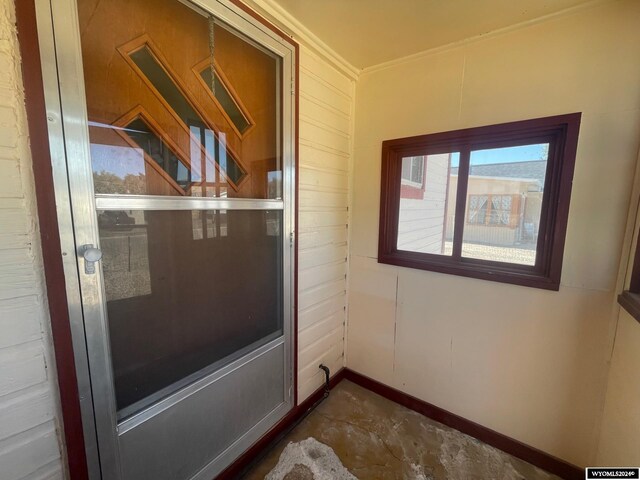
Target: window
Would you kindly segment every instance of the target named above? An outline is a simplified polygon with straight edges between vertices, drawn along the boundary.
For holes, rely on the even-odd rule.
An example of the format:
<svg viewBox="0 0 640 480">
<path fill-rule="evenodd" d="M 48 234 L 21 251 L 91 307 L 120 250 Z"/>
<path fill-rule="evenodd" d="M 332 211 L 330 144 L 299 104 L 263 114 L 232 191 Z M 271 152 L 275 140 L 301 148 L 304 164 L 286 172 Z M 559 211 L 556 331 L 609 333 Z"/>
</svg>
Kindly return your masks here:
<svg viewBox="0 0 640 480">
<path fill-rule="evenodd" d="M 571 188 L 581 113 L 571 114 L 385 141 L 382 150 L 382 175 L 379 250 L 378 261 L 383 263 L 554 290 L 559 288 Z"/>
<path fill-rule="evenodd" d="M 201 142 L 201 149 L 209 162 L 212 158 L 223 170 L 229 184 L 237 190 L 239 186 L 247 177 L 247 172 L 237 159 L 237 154 L 232 153 L 221 134 L 213 134 L 214 129 L 204 119 L 204 115 L 198 111 L 189 95 L 176 79 L 176 75 L 172 74 L 167 62 L 162 60 L 162 56 L 149 37 L 144 35 L 118 48 L 124 58 L 158 97 L 164 103 L 169 107 L 171 113 L 188 129 L 195 140 Z M 193 153 L 197 156 L 199 152 L 196 147 Z M 215 154 L 218 149 L 219 155 Z"/>
<path fill-rule="evenodd" d="M 422 187 L 424 178 L 424 156 L 419 156 L 417 157 L 408 157 L 403 159 L 402 168 L 402 183 L 413 186 Z"/>
<path fill-rule="evenodd" d="M 636 244 L 633 259 L 628 266 L 627 277 L 628 288 L 621 293 L 618 297 L 619 304 L 632 316 L 640 323 L 640 236 L 640 231 L 636 231 Z"/>
<path fill-rule="evenodd" d="M 244 135 L 255 124 L 251 118 L 247 110 L 238 98 L 226 77 L 215 61 L 213 72 L 210 64 L 211 60 L 207 58 L 194 67 L 194 71 L 212 97 L 214 101 L 221 109 L 225 116 L 240 136 Z"/>
<path fill-rule="evenodd" d="M 484 195 L 469 195 L 468 203 L 467 222 L 469 224 L 502 226 L 514 228 L 518 219 L 520 194 L 486 194 Z"/>
</svg>

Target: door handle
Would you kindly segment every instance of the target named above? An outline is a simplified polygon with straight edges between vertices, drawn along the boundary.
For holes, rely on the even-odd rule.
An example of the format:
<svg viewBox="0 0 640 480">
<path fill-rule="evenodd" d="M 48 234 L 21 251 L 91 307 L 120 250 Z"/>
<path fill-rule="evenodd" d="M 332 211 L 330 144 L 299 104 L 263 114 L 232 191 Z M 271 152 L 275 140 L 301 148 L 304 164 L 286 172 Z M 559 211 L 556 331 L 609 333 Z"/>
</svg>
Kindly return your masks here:
<svg viewBox="0 0 640 480">
<path fill-rule="evenodd" d="M 95 248 L 93 244 L 88 244 L 81 247 L 83 252 L 85 274 L 95 274 L 95 263 L 101 260 L 102 256 L 102 252 L 99 248 Z"/>
</svg>

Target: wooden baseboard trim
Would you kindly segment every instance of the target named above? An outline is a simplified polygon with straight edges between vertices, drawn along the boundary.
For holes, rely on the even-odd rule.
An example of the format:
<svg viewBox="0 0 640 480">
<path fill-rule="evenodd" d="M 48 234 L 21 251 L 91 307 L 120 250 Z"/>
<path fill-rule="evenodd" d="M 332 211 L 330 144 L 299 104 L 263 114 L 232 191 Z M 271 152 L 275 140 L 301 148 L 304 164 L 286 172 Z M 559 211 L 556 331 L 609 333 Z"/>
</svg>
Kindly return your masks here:
<svg viewBox="0 0 640 480">
<path fill-rule="evenodd" d="M 343 368 L 330 379 L 331 390 L 343 380 L 348 380 L 407 408 L 477 439 L 502 451 L 567 480 L 583 480 L 585 470 L 576 466 L 481 425 L 374 380 L 347 368 Z M 215 479 L 220 480 L 237 480 L 257 456 L 268 450 L 281 440 L 282 434 L 305 414 L 323 395 L 324 387 L 317 390 L 308 398 L 290 412 L 276 425 L 245 452 Z"/>
<path fill-rule="evenodd" d="M 578 467 L 502 434 L 402 392 L 349 369 L 344 370 L 344 379 L 348 380 L 405 407 L 415 411 L 431 419 L 441 423 L 477 439 L 502 451 L 567 480 L 573 480 L 584 479 L 584 469 Z"/>
<path fill-rule="evenodd" d="M 238 479 L 257 456 L 268 450 L 281 440 L 281 436 L 286 430 L 303 416 L 324 395 L 324 386 L 317 390 L 309 397 L 297 406 L 292 409 L 283 419 L 264 435 L 228 467 L 216 477 L 216 480 L 234 480 Z M 334 374 L 329 381 L 331 390 L 345 378 L 345 369 L 343 368 Z"/>
</svg>

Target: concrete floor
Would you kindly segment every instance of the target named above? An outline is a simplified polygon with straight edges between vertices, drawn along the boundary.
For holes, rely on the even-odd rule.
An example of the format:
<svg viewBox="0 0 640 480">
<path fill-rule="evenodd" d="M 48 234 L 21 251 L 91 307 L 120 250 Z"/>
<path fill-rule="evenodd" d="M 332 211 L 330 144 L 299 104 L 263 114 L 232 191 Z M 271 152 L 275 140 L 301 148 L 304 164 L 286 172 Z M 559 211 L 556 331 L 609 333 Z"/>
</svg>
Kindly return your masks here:
<svg viewBox="0 0 640 480">
<path fill-rule="evenodd" d="M 284 448 L 291 442 L 298 442 L 311 437 L 332 448 L 346 469 L 360 480 L 370 479 L 461 480 L 516 479 L 539 480 L 549 480 L 558 478 L 531 465 L 375 394 L 348 381 L 342 381 L 325 401 L 304 420 L 284 439 L 251 471 L 244 478 L 248 480 L 263 479 L 276 465 Z M 314 479 L 306 467 L 297 474 L 293 472 L 285 476 L 285 480 Z"/>
</svg>

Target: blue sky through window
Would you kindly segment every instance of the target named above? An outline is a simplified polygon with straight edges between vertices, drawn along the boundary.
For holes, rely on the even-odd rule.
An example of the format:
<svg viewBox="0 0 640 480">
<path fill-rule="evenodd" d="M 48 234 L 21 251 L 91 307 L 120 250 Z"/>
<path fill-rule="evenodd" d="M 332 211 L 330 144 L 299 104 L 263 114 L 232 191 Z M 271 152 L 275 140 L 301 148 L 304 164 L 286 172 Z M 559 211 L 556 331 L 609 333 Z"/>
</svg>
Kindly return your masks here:
<svg viewBox="0 0 640 480">
<path fill-rule="evenodd" d="M 547 150 L 548 144 L 536 144 L 532 145 L 528 145 L 493 149 L 479 150 L 472 151 L 471 158 L 472 165 L 480 165 L 500 163 L 523 162 L 543 160 L 547 160 Z M 460 153 L 454 153 L 452 156 L 452 162 L 451 166 L 455 168 L 459 166 Z"/>
</svg>

